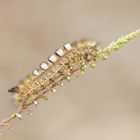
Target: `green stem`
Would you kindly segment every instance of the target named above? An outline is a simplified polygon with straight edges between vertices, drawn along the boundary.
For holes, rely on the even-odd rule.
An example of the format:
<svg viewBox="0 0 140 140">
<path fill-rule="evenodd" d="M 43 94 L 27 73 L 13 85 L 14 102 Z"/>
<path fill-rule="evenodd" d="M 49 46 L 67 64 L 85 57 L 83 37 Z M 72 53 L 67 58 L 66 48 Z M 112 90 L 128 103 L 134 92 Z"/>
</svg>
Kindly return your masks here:
<svg viewBox="0 0 140 140">
<path fill-rule="evenodd" d="M 137 30 L 133 32 L 118 39 L 117 41 L 113 42 L 107 47 L 102 51 L 105 52 L 108 54 L 109 54 L 113 51 L 117 51 L 119 49 L 124 45 L 130 41 L 134 39 L 139 36 L 140 36 L 140 29 Z"/>
</svg>

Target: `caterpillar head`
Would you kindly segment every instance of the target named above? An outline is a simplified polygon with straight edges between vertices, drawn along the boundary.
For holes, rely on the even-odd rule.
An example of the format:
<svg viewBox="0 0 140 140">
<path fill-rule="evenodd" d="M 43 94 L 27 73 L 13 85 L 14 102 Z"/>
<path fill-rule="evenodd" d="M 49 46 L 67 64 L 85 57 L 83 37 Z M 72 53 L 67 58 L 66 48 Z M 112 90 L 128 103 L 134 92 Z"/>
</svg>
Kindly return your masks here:
<svg viewBox="0 0 140 140">
<path fill-rule="evenodd" d="M 20 97 L 20 94 L 18 92 L 18 88 L 19 87 L 15 86 L 11 88 L 7 91 L 13 94 L 12 96 L 14 100 L 14 102 L 15 100 L 17 105 L 20 101 L 21 103 L 22 97 Z"/>
</svg>

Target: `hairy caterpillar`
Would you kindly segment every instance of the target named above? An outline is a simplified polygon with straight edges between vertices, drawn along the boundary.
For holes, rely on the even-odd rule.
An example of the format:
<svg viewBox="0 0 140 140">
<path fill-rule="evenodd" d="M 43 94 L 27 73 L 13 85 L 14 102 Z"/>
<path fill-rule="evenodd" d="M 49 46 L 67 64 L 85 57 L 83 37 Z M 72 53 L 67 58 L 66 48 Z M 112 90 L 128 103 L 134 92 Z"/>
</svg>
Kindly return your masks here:
<svg viewBox="0 0 140 140">
<path fill-rule="evenodd" d="M 44 62 L 40 64 L 40 68 L 34 70 L 32 74 L 30 74 L 23 80 L 17 85 L 7 91 L 14 93 L 13 94 L 13 98 L 19 109 L 17 112 L 8 117 L 3 119 L 0 123 L 0 127 L 6 126 L 9 128 L 13 128 L 9 124 L 9 122 L 13 119 L 17 117 L 17 118 L 22 119 L 21 113 L 26 110 L 30 115 L 30 111 L 28 109 L 29 106 L 34 103 L 37 107 L 39 105 L 38 104 L 37 100 L 42 98 L 47 101 L 47 96 L 45 96 L 45 93 L 52 92 L 56 92 L 55 87 L 63 85 L 63 81 L 66 80 L 70 81 L 70 77 L 79 71 L 82 73 L 84 72 L 84 68 L 88 66 L 89 64 L 89 66 L 94 68 L 95 67 L 98 60 L 106 60 L 108 56 L 109 55 L 114 51 L 118 50 L 119 49 L 124 45 L 131 40 L 132 40 L 140 35 L 140 30 L 136 30 L 136 31 L 124 36 L 120 38 L 116 41 L 111 43 L 107 48 L 101 49 L 97 43 L 95 42 L 84 40 L 70 44 L 71 43 L 66 43 L 63 47 L 63 48 L 56 50 L 54 54 L 49 57 L 48 58 L 47 62 Z"/>
<path fill-rule="evenodd" d="M 64 49 L 59 49 L 54 52 L 56 53 L 48 57 L 48 62 L 44 62 L 40 64 L 40 68 L 34 70 L 32 75 L 28 75 L 25 79 L 16 86 L 10 89 L 9 88 L 9 92 L 14 92 L 13 97 L 17 105 L 23 106 L 26 108 L 31 104 L 35 103 L 37 106 L 37 102 L 36 100 L 40 98 L 47 98 L 43 95 L 47 92 L 56 92 L 55 87 L 64 84 L 62 83 L 64 79 L 70 80 L 71 75 L 78 70 L 83 71 L 85 66 L 91 62 L 93 60 L 95 61 L 100 49 L 96 46 L 98 46 L 96 42 L 81 40 L 81 41 L 73 43 L 74 44 L 66 43 L 63 48 Z"/>
</svg>

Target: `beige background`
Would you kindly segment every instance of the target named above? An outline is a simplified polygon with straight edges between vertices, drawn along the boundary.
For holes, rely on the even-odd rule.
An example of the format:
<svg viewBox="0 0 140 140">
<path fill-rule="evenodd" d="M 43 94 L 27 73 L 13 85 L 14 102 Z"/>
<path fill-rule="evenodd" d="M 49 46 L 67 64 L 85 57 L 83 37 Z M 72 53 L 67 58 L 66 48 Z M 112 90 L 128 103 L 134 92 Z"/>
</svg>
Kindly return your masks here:
<svg viewBox="0 0 140 140">
<path fill-rule="evenodd" d="M 5 140 L 70 140 L 140 140 L 140 39 L 137 39 L 127 45 L 117 53 L 112 55 L 108 61 L 101 63 L 99 63 L 95 70 L 90 69 L 79 79 L 74 78 L 70 83 L 65 83 L 64 88 L 59 88 L 56 94 L 49 95 L 49 100 L 46 102 L 41 102 L 39 108 L 32 107 L 33 115 L 29 117 L 25 114 L 25 119 L 22 121 L 17 120 L 12 122 L 14 130 L 10 131 L 5 129 L 3 130 L 4 134 L 0 139 Z M 16 110 L 16 108 L 11 100 L 11 94 L 7 92 L 8 88 L 14 85 L 28 73 L 38 66 L 40 62 L 47 59 L 47 56 L 54 52 L 58 48 L 62 46 L 67 41 L 71 42 L 83 38 L 95 39 L 97 41 L 101 43 L 102 47 L 106 46 L 112 41 L 124 34 L 126 34 L 140 27 L 140 0 L 64 0 L 0 0 L 0 119 L 8 115 Z"/>
</svg>

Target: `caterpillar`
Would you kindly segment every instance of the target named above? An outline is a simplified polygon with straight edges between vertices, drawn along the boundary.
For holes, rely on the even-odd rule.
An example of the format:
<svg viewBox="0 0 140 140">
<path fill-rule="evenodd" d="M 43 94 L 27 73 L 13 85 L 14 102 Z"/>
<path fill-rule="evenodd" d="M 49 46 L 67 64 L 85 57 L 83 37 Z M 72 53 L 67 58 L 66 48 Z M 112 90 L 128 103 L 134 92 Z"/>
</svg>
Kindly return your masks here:
<svg viewBox="0 0 140 140">
<path fill-rule="evenodd" d="M 69 81 L 73 75 L 77 75 L 79 72 L 82 73 L 84 72 L 86 67 L 89 66 L 93 68 L 95 67 L 97 62 L 100 60 L 106 60 L 110 54 L 114 51 L 116 51 L 122 47 L 124 45 L 130 41 L 134 39 L 140 35 L 140 29 L 139 29 L 135 31 L 118 39 L 117 41 L 113 42 L 103 49 L 101 49 L 99 44 L 94 41 L 82 40 L 81 40 L 77 42 L 63 44 L 63 48 L 56 49 L 55 53 L 48 57 L 47 61 L 41 63 L 39 67 L 32 72 L 33 73 L 26 76 L 26 77 L 15 86 L 9 89 L 8 92 L 11 92 L 15 103 L 19 108 L 16 113 L 14 113 L 8 117 L 4 118 L 0 123 L 0 128 L 4 126 L 6 126 L 11 129 L 12 128 L 9 122 L 15 118 L 22 119 L 21 112 L 25 111 L 29 114 L 31 114 L 31 111 L 27 109 L 30 105 L 34 104 L 37 106 L 39 105 L 37 101 L 40 99 L 48 100 L 47 99 L 46 93 L 52 92 L 56 92 L 56 88 L 57 86 L 61 86 L 63 85 L 63 81 L 65 80 Z"/>
<path fill-rule="evenodd" d="M 70 78 L 73 74 L 79 70 L 84 72 L 84 67 L 85 67 L 90 64 L 93 59 L 95 62 L 98 53 L 100 49 L 99 50 L 99 45 L 95 42 L 83 40 L 80 40 L 82 41 L 71 43 L 73 44 L 68 43 L 64 44 L 63 48 L 57 49 L 53 55 L 49 56 L 47 61 L 41 63 L 39 68 L 35 69 L 32 73 L 32 74 L 27 75 L 25 79 L 20 82 L 17 86 L 15 86 L 8 90 L 8 91 L 13 93 L 13 98 L 15 102 L 18 106 L 22 106 L 26 108 L 30 105 L 34 103 L 36 105 L 38 105 L 37 100 L 41 98 L 46 99 L 48 99 L 44 95 L 45 93 L 52 92 L 56 92 L 55 87 L 58 86 L 63 85 L 63 80 L 70 80 Z"/>
</svg>

